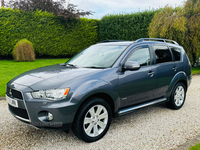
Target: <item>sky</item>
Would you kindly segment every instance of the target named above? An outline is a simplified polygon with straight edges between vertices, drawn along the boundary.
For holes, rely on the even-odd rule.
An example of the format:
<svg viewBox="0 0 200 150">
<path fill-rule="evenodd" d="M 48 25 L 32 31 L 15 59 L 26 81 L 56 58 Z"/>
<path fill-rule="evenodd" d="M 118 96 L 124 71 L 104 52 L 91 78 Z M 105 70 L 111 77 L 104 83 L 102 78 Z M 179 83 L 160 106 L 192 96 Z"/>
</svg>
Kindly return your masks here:
<svg viewBox="0 0 200 150">
<path fill-rule="evenodd" d="M 89 16 L 86 16 L 87 18 L 100 19 L 104 16 L 108 14 L 123 14 L 141 12 L 146 10 L 150 10 L 155 9 L 162 8 L 166 5 L 168 4 L 172 6 L 173 7 L 181 6 L 183 5 L 185 0 L 66 0 L 64 1 L 68 1 L 71 3 L 78 6 L 76 7 L 85 11 L 90 11 L 94 12 L 94 14 Z M 3 0 L 6 1 L 10 1 L 8 0 Z M 60 0 L 56 0 L 54 1 L 58 1 Z"/>
<path fill-rule="evenodd" d="M 86 11 L 92 10 L 90 11 L 94 12 L 94 14 L 87 17 L 88 18 L 101 19 L 104 15 L 111 14 L 118 14 L 135 13 L 140 11 L 141 12 L 147 10 L 149 10 L 161 8 L 168 4 L 172 6 L 173 7 L 181 6 L 184 4 L 184 0 L 70 0 L 70 3 L 77 5 L 77 8 Z"/>
</svg>

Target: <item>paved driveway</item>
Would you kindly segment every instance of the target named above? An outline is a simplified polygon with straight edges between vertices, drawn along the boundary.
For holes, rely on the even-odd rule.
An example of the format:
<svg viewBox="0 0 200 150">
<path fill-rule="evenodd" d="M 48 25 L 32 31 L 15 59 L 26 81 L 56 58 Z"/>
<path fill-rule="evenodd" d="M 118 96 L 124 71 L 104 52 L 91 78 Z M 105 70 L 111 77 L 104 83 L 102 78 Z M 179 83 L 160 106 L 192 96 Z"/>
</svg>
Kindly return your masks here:
<svg viewBox="0 0 200 150">
<path fill-rule="evenodd" d="M 130 149 L 139 150 L 143 149 L 148 150 L 153 149 L 172 149 L 192 138 L 200 133 L 200 76 L 194 75 L 191 86 L 189 87 L 185 104 L 180 110 L 172 110 L 165 107 L 165 104 L 163 104 L 152 106 L 138 110 L 130 114 L 114 119 L 112 121 L 110 128 L 108 132 L 104 138 L 94 143 L 85 143 L 81 141 L 73 135 L 72 131 L 68 134 L 62 131 L 57 131 L 37 129 L 19 121 L 12 116 L 9 112 L 7 108 L 7 104 L 5 100 L 0 101 L 0 149 L 82 149 Z"/>
</svg>

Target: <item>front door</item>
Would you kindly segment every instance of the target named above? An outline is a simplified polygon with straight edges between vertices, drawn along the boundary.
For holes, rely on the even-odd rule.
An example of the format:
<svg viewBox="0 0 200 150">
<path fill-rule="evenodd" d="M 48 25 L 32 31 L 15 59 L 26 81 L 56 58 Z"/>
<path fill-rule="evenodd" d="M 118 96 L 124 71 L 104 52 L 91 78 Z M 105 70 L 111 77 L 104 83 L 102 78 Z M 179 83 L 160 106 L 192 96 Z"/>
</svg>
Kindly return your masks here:
<svg viewBox="0 0 200 150">
<path fill-rule="evenodd" d="M 121 99 L 120 103 L 121 108 L 137 104 L 142 103 L 149 100 L 154 99 L 154 91 L 156 80 L 156 70 L 154 65 L 152 65 L 152 57 L 150 54 L 150 50 L 148 45 L 144 46 L 143 46 L 135 48 L 127 58 L 128 59 L 124 62 L 129 61 L 135 61 L 139 62 L 141 67 L 139 70 L 129 71 L 130 70 L 123 71 L 119 73 L 119 85 L 117 89 Z"/>
</svg>

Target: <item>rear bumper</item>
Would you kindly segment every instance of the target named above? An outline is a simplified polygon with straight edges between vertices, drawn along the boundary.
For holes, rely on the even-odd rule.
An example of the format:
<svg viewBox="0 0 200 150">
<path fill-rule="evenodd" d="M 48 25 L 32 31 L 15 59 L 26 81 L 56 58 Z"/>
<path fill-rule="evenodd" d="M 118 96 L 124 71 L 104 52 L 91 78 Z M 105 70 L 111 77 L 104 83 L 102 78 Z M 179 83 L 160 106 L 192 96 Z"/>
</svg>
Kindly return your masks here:
<svg viewBox="0 0 200 150">
<path fill-rule="evenodd" d="M 188 82 L 187 80 L 188 84 L 187 82 L 189 88 L 190 85 L 192 80 L 192 76 L 191 75 L 188 77 Z"/>
</svg>

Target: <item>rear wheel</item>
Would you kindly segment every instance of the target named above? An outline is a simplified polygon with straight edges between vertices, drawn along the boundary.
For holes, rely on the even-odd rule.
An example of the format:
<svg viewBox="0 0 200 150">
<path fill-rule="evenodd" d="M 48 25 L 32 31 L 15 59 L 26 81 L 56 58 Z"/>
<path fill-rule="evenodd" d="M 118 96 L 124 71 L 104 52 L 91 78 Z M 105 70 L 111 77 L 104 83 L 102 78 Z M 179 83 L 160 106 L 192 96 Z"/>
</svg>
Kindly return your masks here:
<svg viewBox="0 0 200 150">
<path fill-rule="evenodd" d="M 186 88 L 184 84 L 182 83 L 178 83 L 174 88 L 170 97 L 170 100 L 166 103 L 168 107 L 172 108 L 173 109 L 180 109 L 183 105 L 185 101 L 186 93 Z"/>
<path fill-rule="evenodd" d="M 81 107 L 78 113 L 73 126 L 73 131 L 76 136 L 82 140 L 86 142 L 92 142 L 96 141 L 100 139 L 105 135 L 109 128 L 111 121 L 112 114 L 111 109 L 107 102 L 104 99 L 100 98 L 93 98 L 81 106 Z"/>
</svg>

